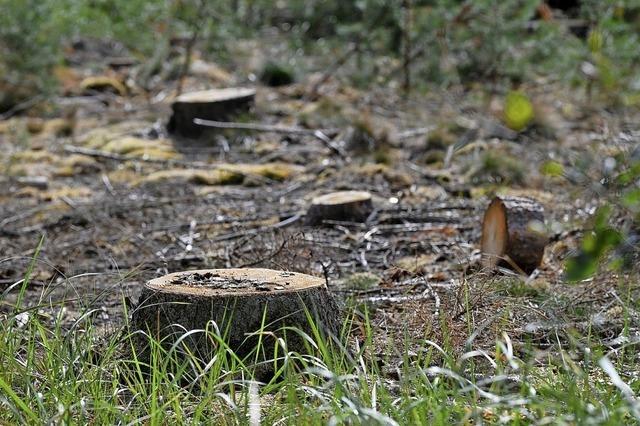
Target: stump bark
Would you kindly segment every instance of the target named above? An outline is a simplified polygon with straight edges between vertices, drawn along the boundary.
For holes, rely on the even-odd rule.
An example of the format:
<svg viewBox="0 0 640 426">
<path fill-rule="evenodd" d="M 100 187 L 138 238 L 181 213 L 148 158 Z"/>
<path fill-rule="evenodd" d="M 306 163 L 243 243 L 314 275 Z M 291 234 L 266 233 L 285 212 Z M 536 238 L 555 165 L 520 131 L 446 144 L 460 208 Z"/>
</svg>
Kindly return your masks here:
<svg viewBox="0 0 640 426">
<path fill-rule="evenodd" d="M 306 352 L 302 338 L 292 330 L 284 330 L 283 327 L 294 327 L 313 336 L 312 329 L 307 317 L 308 312 L 324 335 L 337 334 L 340 324 L 340 312 L 336 302 L 328 291 L 323 279 L 298 273 L 260 269 L 211 269 L 173 273 L 147 282 L 144 286 L 137 306 L 132 315 L 131 324 L 134 330 L 140 330 L 162 343 L 163 347 L 170 348 L 183 336 L 191 330 L 215 330 L 213 323 L 228 346 L 241 360 L 249 356 L 250 363 L 257 361 L 255 375 L 262 378 L 272 373 L 276 337 L 284 337 L 289 351 Z M 220 348 L 209 335 L 199 332 L 188 336 L 180 345 L 181 349 L 186 347 L 199 358 L 208 362 Z M 140 336 L 136 344 L 138 352 L 143 359 L 148 358 L 148 338 Z M 259 359 L 255 359 L 255 350 L 259 341 L 258 331 L 273 332 L 263 334 Z M 278 356 L 282 356 L 284 349 L 278 348 Z"/>
<path fill-rule="evenodd" d="M 167 126 L 168 132 L 189 138 L 196 138 L 200 136 L 206 131 L 205 127 L 194 124 L 193 119 L 198 118 L 217 121 L 222 121 L 239 112 L 248 111 L 255 101 L 255 90 L 246 88 L 227 88 L 225 89 L 216 89 L 187 93 L 176 98 L 172 105 L 172 115 Z"/>
<path fill-rule="evenodd" d="M 483 266 L 493 268 L 499 265 L 521 270 L 528 274 L 540 266 L 548 239 L 543 232 L 544 212 L 542 205 L 532 199 L 519 197 L 495 197 L 485 212 L 482 228 L 481 250 L 483 254 Z"/>
<path fill-rule="evenodd" d="M 313 199 L 307 213 L 306 222 L 311 225 L 316 225 L 321 223 L 326 220 L 364 222 L 373 210 L 372 198 L 370 193 L 363 191 L 341 191 L 323 195 Z"/>
</svg>

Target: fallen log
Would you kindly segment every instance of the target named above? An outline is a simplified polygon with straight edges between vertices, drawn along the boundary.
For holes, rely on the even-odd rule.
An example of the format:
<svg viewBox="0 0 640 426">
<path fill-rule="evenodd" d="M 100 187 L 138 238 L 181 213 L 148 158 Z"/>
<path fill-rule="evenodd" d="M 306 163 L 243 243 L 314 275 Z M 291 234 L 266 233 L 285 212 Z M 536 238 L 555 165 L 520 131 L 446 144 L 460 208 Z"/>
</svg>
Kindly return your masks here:
<svg viewBox="0 0 640 426">
<path fill-rule="evenodd" d="M 306 222 L 310 225 L 314 225 L 321 224 L 324 220 L 341 221 L 364 222 L 373 211 L 373 207 L 371 194 L 365 191 L 339 191 L 320 196 L 313 199 L 307 213 Z"/>
<path fill-rule="evenodd" d="M 198 138 L 207 129 L 194 123 L 194 119 L 198 118 L 208 120 L 222 121 L 239 112 L 248 111 L 255 101 L 255 90 L 247 88 L 227 88 L 225 89 L 216 89 L 187 93 L 176 98 L 172 105 L 172 115 L 167 126 L 168 132 L 189 138 Z"/>
<path fill-rule="evenodd" d="M 529 274 L 541 265 L 545 247 L 548 242 L 547 236 L 543 233 L 544 211 L 542 205 L 532 199 L 519 197 L 495 197 L 485 212 L 482 228 L 481 250 L 483 254 L 483 266 L 490 268 L 498 266 L 504 266 Z"/>
<path fill-rule="evenodd" d="M 135 344 L 142 359 L 149 358 L 149 337 L 161 342 L 167 350 L 176 344 L 181 351 L 187 349 L 206 364 L 221 349 L 210 333 L 219 334 L 231 350 L 241 359 L 254 365 L 256 378 L 265 379 L 274 371 L 275 356 L 282 357 L 285 349 L 278 346 L 277 338 L 282 337 L 286 343 L 286 352 L 306 353 L 304 341 L 299 334 L 284 327 L 293 327 L 313 337 L 313 330 L 307 317 L 307 312 L 325 336 L 338 333 L 340 313 L 337 305 L 326 287 L 324 279 L 298 273 L 260 269 L 215 269 L 173 273 L 147 282 L 142 289 L 138 305 L 132 313 L 132 328 L 146 333 L 146 337 L 138 337 Z M 208 332 L 197 332 L 184 336 L 194 330 L 207 330 Z"/>
</svg>

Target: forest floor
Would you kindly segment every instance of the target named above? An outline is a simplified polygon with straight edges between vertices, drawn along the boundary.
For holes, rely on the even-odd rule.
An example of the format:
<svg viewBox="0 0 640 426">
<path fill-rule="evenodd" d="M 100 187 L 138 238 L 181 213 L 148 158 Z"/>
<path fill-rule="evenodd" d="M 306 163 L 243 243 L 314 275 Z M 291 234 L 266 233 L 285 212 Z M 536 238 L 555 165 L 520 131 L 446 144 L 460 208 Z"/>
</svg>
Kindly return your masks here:
<svg viewBox="0 0 640 426">
<path fill-rule="evenodd" d="M 66 95 L 0 122 L 0 290 L 5 292 L 0 312 L 9 312 L 19 293 L 13 284 L 22 279 L 42 236 L 43 244 L 22 303 L 37 307 L 41 318 L 62 318 L 69 327 L 88 309 L 96 309 L 92 320 L 107 332 L 121 327 L 124 317 L 123 301 L 135 304 L 143 282 L 170 272 L 201 268 L 260 267 L 295 271 L 326 277 L 331 292 L 369 310 L 380 357 L 407 341 L 418 343 L 425 339 L 462 353 L 471 347 L 490 348 L 506 333 L 517 350 L 533 346 L 536 358 L 556 357 L 558 345 L 596 341 L 610 352 L 640 337 L 640 283 L 636 277 L 605 271 L 590 280 L 574 284 L 563 280 L 564 260 L 578 247 L 586 221 L 600 203 L 597 188 L 574 176 L 598 176 L 607 157 L 632 150 L 640 137 L 640 113 L 609 110 L 589 102 L 583 90 L 571 91 L 552 81 L 534 81 L 523 87 L 535 102 L 537 122 L 525 132 L 513 133 L 501 123 L 501 106 L 506 90 L 487 84 L 405 95 L 393 88 L 359 89 L 345 85 L 331 75 L 313 97 L 309 90 L 321 76 L 314 74 L 297 83 L 280 88 L 258 86 L 255 108 L 237 121 L 317 129 L 329 128 L 332 147 L 314 136 L 231 130 L 209 132 L 197 142 L 174 137 L 165 131 L 176 82 L 148 96 L 131 88 L 125 93 L 78 91 L 81 79 L 93 72 L 84 65 L 65 69 Z M 538 200 L 543 206 L 550 240 L 540 269 L 528 277 L 506 272 L 495 274 L 480 268 L 479 240 L 483 213 L 493 194 L 524 195 Z M 366 190 L 373 194 L 375 211 L 366 223 L 335 222 L 309 227 L 302 217 L 313 196 L 342 189 Z M 229 85 L 249 86 L 239 77 L 199 60 L 206 72 L 194 70 L 185 78 L 184 91 Z M 126 82 L 129 69 L 107 53 L 94 60 L 93 70 Z M 562 164 L 567 178 L 540 172 L 550 160 Z M 68 55 L 88 55 L 81 48 Z M 237 169 L 230 165 L 262 165 Z"/>
</svg>

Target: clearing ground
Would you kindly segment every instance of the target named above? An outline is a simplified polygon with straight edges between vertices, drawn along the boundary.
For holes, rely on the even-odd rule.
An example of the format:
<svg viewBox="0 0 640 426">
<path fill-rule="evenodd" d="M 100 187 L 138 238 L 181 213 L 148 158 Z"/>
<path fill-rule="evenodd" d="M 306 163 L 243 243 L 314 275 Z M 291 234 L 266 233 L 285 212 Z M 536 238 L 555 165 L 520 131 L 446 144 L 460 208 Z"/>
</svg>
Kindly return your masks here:
<svg viewBox="0 0 640 426">
<path fill-rule="evenodd" d="M 600 203 L 597 190 L 574 169 L 591 179 L 601 173 L 608 157 L 633 150 L 640 136 L 640 114 L 593 107 L 582 91 L 569 92 L 548 81 L 536 81 L 522 87 L 534 101 L 537 117 L 533 127 L 518 133 L 503 126 L 501 110 L 505 92 L 488 84 L 404 97 L 393 89 L 357 90 L 329 76 L 314 97 L 309 90 L 321 76 L 312 75 L 301 82 L 279 88 L 258 86 L 255 107 L 235 121 L 305 129 L 326 129 L 323 134 L 226 129 L 210 131 L 197 141 L 171 136 L 166 129 L 174 85 L 150 96 L 115 89 L 65 96 L 30 113 L 0 121 L 0 291 L 6 291 L 0 312 L 9 312 L 19 293 L 15 285 L 23 276 L 42 236 L 42 248 L 24 298 L 25 306 L 37 306 L 41 318 L 62 318 L 69 327 L 89 308 L 94 309 L 93 322 L 108 333 L 124 323 L 123 305 L 136 303 L 143 282 L 167 273 L 190 269 L 255 267 L 287 270 L 325 277 L 330 290 L 343 300 L 369 309 L 379 356 L 391 380 L 400 358 L 387 357 L 406 340 L 418 344 L 426 339 L 461 353 L 471 348 L 491 348 L 506 332 L 517 350 L 532 346 L 541 358 L 556 356 L 557 344 L 593 339 L 612 351 L 639 336 L 640 316 L 623 305 L 640 297 L 638 278 L 606 271 L 585 282 L 570 284 L 563 279 L 564 261 L 578 246 L 586 220 Z M 533 197 L 544 206 L 547 231 L 551 237 L 541 268 L 528 278 L 506 272 L 497 274 L 481 269 L 479 246 L 482 216 L 494 193 Z M 369 191 L 375 209 L 364 223 L 332 221 L 309 226 L 303 215 L 314 197 L 339 190 Z M 191 73 L 184 82 L 184 92 L 223 85 L 204 73 Z M 544 172 L 545 165 L 559 163 L 565 176 Z M 107 70 L 114 69 L 107 54 L 98 62 Z M 114 75 L 125 76 L 128 68 L 118 65 Z M 237 86 L 251 85 L 230 73 Z"/>
</svg>

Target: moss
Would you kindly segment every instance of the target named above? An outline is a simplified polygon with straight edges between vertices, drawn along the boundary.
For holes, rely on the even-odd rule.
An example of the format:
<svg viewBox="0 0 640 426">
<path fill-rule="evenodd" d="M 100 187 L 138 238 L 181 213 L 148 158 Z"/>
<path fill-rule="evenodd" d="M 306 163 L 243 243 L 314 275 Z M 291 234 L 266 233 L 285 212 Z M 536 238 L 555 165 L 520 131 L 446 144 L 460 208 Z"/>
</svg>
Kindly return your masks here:
<svg viewBox="0 0 640 426">
<path fill-rule="evenodd" d="M 297 174 L 301 173 L 303 169 L 302 167 L 285 163 L 275 162 L 273 163 L 268 163 L 256 165 L 254 164 L 246 164 L 223 166 L 227 170 L 234 171 L 244 175 L 252 176 L 250 175 L 258 176 L 277 181 L 283 181 L 288 179 Z"/>
<path fill-rule="evenodd" d="M 200 170 L 192 169 L 172 169 L 168 170 L 163 170 L 151 173 L 133 182 L 133 184 L 136 185 L 144 183 L 152 183 L 161 182 L 169 180 L 184 180 L 188 181 L 194 178 L 195 174 Z"/>
<path fill-rule="evenodd" d="M 134 157 L 147 159 L 158 160 L 169 160 L 178 159 L 182 157 L 179 153 L 171 150 L 166 150 L 161 147 L 159 148 L 147 148 L 137 149 L 128 153 L 129 157 Z"/>
<path fill-rule="evenodd" d="M 151 150 L 172 152 L 173 148 L 168 140 L 148 140 L 140 138 L 128 136 L 112 140 L 106 143 L 102 148 L 106 152 L 123 155 L 130 154 L 135 152 L 144 153 L 145 150 Z"/>
<path fill-rule="evenodd" d="M 109 142 L 113 140 L 122 138 L 127 135 L 134 134 L 141 131 L 143 129 L 150 127 L 153 123 L 142 121 L 133 120 L 121 122 L 98 128 L 92 129 L 80 137 L 80 143 L 87 148 L 100 149 Z M 77 122 L 78 126 L 82 126 L 86 120 Z"/>
<path fill-rule="evenodd" d="M 131 162 L 127 162 L 125 166 L 112 171 L 107 173 L 109 179 L 112 183 L 125 184 L 139 181 L 139 175 Z"/>
<path fill-rule="evenodd" d="M 249 184 L 259 184 L 259 181 L 252 177 L 261 177 L 281 181 L 288 179 L 300 172 L 304 169 L 299 166 L 290 165 L 285 163 L 268 163 L 266 164 L 245 164 L 221 165 L 210 170 L 194 169 L 174 169 L 157 171 L 141 178 L 135 181 L 135 185 L 143 183 L 158 182 L 170 180 L 182 180 L 202 185 L 226 185 Z"/>
<path fill-rule="evenodd" d="M 34 198 L 43 201 L 51 202 L 63 198 L 75 199 L 80 198 L 87 198 L 91 197 L 92 193 L 91 189 L 87 187 L 82 186 L 78 187 L 66 187 L 54 188 L 47 190 L 41 190 L 36 188 L 30 187 L 23 188 L 16 193 L 17 196 L 22 197 Z"/>
<path fill-rule="evenodd" d="M 60 158 L 58 156 L 45 150 L 26 150 L 28 151 L 23 151 L 13 154 L 11 158 L 11 162 L 19 163 L 51 163 L 56 161 Z"/>
<path fill-rule="evenodd" d="M 189 180 L 197 184 L 212 185 L 230 185 L 243 183 L 244 177 L 242 174 L 236 173 L 227 170 L 216 169 L 209 171 L 197 171 L 191 176 Z"/>
<path fill-rule="evenodd" d="M 99 149 L 111 140 L 113 139 L 113 135 L 105 129 L 95 129 L 88 133 L 82 138 L 81 143 L 86 147 L 92 149 Z"/>
<path fill-rule="evenodd" d="M 138 180 L 135 184 L 146 183 L 154 183 L 175 180 L 186 181 L 202 185 L 214 185 L 241 184 L 244 178 L 243 175 L 225 170 L 219 169 L 208 170 L 192 169 L 173 169 L 154 172 Z"/>
</svg>

